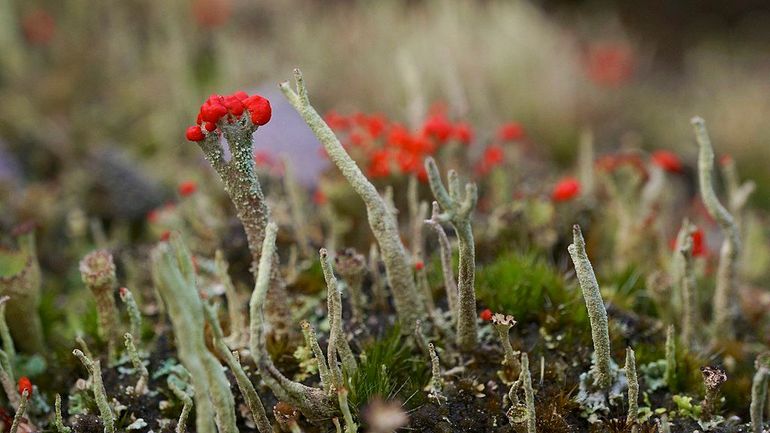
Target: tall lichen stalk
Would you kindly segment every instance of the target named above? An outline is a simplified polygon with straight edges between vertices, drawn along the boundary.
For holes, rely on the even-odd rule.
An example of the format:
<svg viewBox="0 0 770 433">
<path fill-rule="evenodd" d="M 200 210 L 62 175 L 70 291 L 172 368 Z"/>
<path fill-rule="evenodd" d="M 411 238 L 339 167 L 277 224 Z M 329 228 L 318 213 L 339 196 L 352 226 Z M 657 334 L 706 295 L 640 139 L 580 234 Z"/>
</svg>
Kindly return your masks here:
<svg viewBox="0 0 770 433">
<path fill-rule="evenodd" d="M 435 162 L 432 158 L 426 158 L 425 165 L 431 189 L 436 200 L 444 211 L 437 219 L 450 222 L 457 233 L 459 254 L 458 293 L 457 311 L 453 312 L 456 318 L 456 342 L 462 350 L 469 351 L 476 347 L 478 339 L 478 327 L 476 317 L 475 271 L 475 246 L 472 228 L 472 213 L 476 206 L 478 198 L 477 186 L 473 183 L 466 183 L 464 195 L 462 195 L 459 178 L 455 170 L 448 171 L 448 190 L 445 188 Z"/>
<path fill-rule="evenodd" d="M 397 222 L 384 199 L 380 196 L 375 187 L 365 176 L 355 162 L 347 153 L 334 133 L 310 103 L 301 72 L 295 68 L 294 75 L 296 90 L 291 88 L 288 82 L 281 83 L 280 88 L 287 99 L 309 126 L 324 147 L 329 158 L 338 168 L 354 190 L 361 198 L 366 206 L 369 225 L 378 243 L 387 274 L 387 279 L 392 291 L 395 305 L 399 318 L 405 324 L 409 324 L 403 328 L 408 329 L 424 312 L 416 289 L 410 264 L 405 248 L 400 238 Z"/>
<path fill-rule="evenodd" d="M 567 248 L 574 264 L 578 281 L 581 288 L 588 312 L 595 355 L 595 363 L 593 369 L 594 384 L 602 389 L 607 389 L 611 384 L 612 379 L 611 372 L 611 365 L 610 344 L 607 313 L 593 268 L 586 252 L 584 239 L 579 225 L 573 225 L 573 243 Z"/>
<path fill-rule="evenodd" d="M 229 161 L 225 159 L 225 153 L 220 142 L 220 135 L 212 133 L 198 143 L 206 158 L 218 174 L 223 182 L 226 191 L 234 205 L 238 217 L 244 227 L 250 252 L 252 257 L 252 272 L 255 277 L 262 250 L 266 227 L 270 214 L 255 168 L 252 141 L 252 136 L 258 127 L 251 122 L 249 116 L 243 116 L 231 123 L 221 119 L 218 124 L 229 147 L 230 157 Z M 278 267 L 278 254 L 273 257 L 275 263 L 270 278 L 270 288 L 267 300 L 270 317 L 270 324 L 275 327 L 277 332 L 282 333 L 286 331 L 284 324 L 285 318 L 290 317 L 286 301 L 285 283 Z"/>
<path fill-rule="evenodd" d="M 735 296 L 737 262 L 741 248 L 741 243 L 739 230 L 734 218 L 719 200 L 713 188 L 714 154 L 713 148 L 703 118 L 695 117 L 691 121 L 699 148 L 698 167 L 700 191 L 703 202 L 710 215 L 717 221 L 725 237 L 720 250 L 720 254 L 716 277 L 716 286 L 713 301 L 713 328 L 714 334 L 713 343 L 734 335 L 731 314 L 730 300 Z"/>
</svg>

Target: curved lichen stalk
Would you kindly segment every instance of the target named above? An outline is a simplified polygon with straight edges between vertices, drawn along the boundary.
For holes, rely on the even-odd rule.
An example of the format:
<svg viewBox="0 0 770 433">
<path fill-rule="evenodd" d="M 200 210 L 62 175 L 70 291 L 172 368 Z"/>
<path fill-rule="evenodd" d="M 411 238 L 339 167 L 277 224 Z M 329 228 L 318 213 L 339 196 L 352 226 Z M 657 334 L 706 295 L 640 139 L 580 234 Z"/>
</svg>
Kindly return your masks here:
<svg viewBox="0 0 770 433">
<path fill-rule="evenodd" d="M 456 320 L 455 314 L 456 314 L 458 299 L 458 288 L 452 268 L 452 251 L 449 239 L 441 224 L 439 206 L 435 200 L 432 204 L 432 217 L 423 222 L 433 227 L 438 237 L 440 252 L 440 256 L 442 271 L 449 310 L 452 315 L 452 321 Z"/>
<path fill-rule="evenodd" d="M 606 389 L 612 384 L 610 345 L 607 313 L 593 268 L 585 250 L 585 242 L 579 226 L 573 225 L 573 243 L 569 245 L 568 250 L 574 264 L 578 281 L 581 288 L 588 312 L 590 323 L 595 356 L 595 364 L 593 370 L 594 384 L 601 389 Z"/>
<path fill-rule="evenodd" d="M 316 389 L 291 380 L 284 376 L 274 364 L 268 351 L 265 331 L 264 304 L 270 281 L 271 268 L 273 264 L 272 256 L 276 253 L 275 242 L 278 228 L 273 222 L 267 225 L 262 249 L 263 255 L 259 263 L 256 283 L 250 302 L 250 337 L 249 348 L 263 380 L 273 392 L 278 399 L 286 402 L 298 408 L 310 419 L 320 419 L 332 417 L 337 411 L 333 401 L 323 389 Z"/>
<path fill-rule="evenodd" d="M 461 189 L 458 174 L 453 170 L 448 171 L 448 192 L 443 184 L 437 167 L 434 160 L 430 157 L 425 160 L 425 167 L 428 174 L 429 183 L 434 196 L 444 212 L 438 219 L 450 222 L 457 233 L 459 254 L 458 295 L 457 310 L 453 313 L 456 320 L 456 341 L 461 350 L 470 351 L 476 347 L 478 339 L 478 327 L 476 317 L 475 273 L 475 247 L 472 229 L 472 213 L 476 206 L 478 198 L 477 188 L 474 183 L 466 183 L 465 188 L 465 194 L 461 197 Z"/>
<path fill-rule="evenodd" d="M 401 241 L 397 222 L 385 201 L 379 194 L 374 186 L 365 176 L 355 162 L 347 153 L 331 129 L 310 103 L 301 72 L 295 68 L 294 73 L 296 91 L 290 87 L 288 82 L 281 83 L 280 87 L 287 99 L 309 126 L 324 147 L 329 158 L 339 169 L 351 186 L 364 202 L 371 230 L 379 245 L 386 270 L 387 278 L 393 294 L 394 302 L 399 318 L 402 323 L 411 325 L 419 318 L 423 311 L 415 285 L 412 272 L 406 251 Z"/>
<path fill-rule="evenodd" d="M 714 152 L 703 119 L 698 116 L 691 120 L 699 147 L 698 168 L 700 189 L 703 202 L 708 212 L 718 223 L 725 237 L 720 250 L 720 257 L 716 277 L 716 286 L 713 301 L 713 323 L 714 341 L 720 340 L 733 335 L 733 329 L 730 310 L 730 300 L 735 296 L 737 261 L 740 254 L 741 244 L 739 230 L 733 217 L 718 199 L 713 188 L 712 180 L 714 168 Z"/>
</svg>

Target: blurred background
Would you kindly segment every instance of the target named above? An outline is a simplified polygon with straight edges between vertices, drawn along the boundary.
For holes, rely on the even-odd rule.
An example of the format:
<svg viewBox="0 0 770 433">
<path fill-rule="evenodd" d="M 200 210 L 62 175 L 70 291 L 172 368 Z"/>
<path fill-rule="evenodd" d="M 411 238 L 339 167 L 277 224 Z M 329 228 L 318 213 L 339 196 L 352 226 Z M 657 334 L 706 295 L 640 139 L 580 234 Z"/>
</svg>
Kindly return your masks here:
<svg viewBox="0 0 770 433">
<path fill-rule="evenodd" d="M 171 189 L 187 172 L 203 167 L 199 148 L 183 139 L 186 125 L 193 124 L 199 105 L 210 93 L 228 93 L 241 89 L 266 95 L 274 104 L 273 131 L 257 141 L 258 151 L 294 157 L 302 182 L 312 183 L 314 174 L 324 163 L 313 142 L 276 90 L 277 83 L 290 77 L 293 66 L 303 69 L 315 106 L 321 111 L 382 113 L 411 125 L 421 122 L 433 104 L 445 103 L 453 117 L 470 121 L 480 142 L 493 134 L 494 127 L 506 121 L 520 122 L 541 151 L 566 168 L 574 163 L 580 131 L 592 130 L 598 154 L 626 147 L 675 150 L 692 166 L 696 152 L 688 119 L 696 114 L 706 118 L 718 153 L 734 156 L 743 178 L 755 178 L 759 189 L 752 198 L 759 206 L 770 207 L 770 184 L 766 161 L 770 160 L 770 3 L 758 0 L 606 1 L 416 1 L 289 0 L 275 1 L 219 0 L 127 0 L 116 2 L 80 0 L 0 0 L 0 194 L 3 206 L 22 197 L 21 191 L 32 185 L 63 191 L 57 200 L 78 200 L 77 176 L 62 177 L 62 173 L 79 173 L 83 183 L 106 172 L 158 185 L 157 196 L 147 192 L 120 201 L 162 201 L 164 185 Z"/>
</svg>

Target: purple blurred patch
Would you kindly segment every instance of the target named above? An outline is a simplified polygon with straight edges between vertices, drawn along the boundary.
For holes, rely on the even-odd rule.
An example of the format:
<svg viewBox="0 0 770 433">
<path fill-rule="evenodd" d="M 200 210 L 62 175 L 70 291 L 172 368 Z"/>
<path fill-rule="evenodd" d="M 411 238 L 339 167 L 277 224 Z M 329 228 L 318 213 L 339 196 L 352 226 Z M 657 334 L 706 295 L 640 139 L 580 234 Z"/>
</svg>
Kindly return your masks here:
<svg viewBox="0 0 770 433">
<path fill-rule="evenodd" d="M 255 92 L 269 99 L 272 109 L 272 117 L 269 123 L 261 127 L 254 135 L 254 152 L 266 152 L 276 159 L 284 156 L 290 160 L 293 165 L 298 180 L 303 186 L 311 187 L 315 185 L 320 173 L 328 166 L 329 162 L 321 153 L 321 145 L 311 130 L 300 116 L 286 100 L 281 92 L 274 87 L 270 88 L 262 86 Z"/>
</svg>

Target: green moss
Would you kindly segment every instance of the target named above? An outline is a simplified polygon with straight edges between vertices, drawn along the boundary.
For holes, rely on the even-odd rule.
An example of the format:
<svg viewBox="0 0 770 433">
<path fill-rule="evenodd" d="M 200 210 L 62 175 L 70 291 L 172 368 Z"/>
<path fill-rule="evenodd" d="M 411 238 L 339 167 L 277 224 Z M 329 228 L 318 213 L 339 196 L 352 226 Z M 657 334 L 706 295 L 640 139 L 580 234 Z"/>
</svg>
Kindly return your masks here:
<svg viewBox="0 0 770 433">
<path fill-rule="evenodd" d="M 418 355 L 412 344 L 408 344 L 408 337 L 401 336 L 401 331 L 399 325 L 386 330 L 386 334 L 367 345 L 363 350 L 356 373 L 350 380 L 351 387 L 349 397 L 352 407 L 356 409 L 362 407 L 375 397 L 380 397 L 384 399 L 397 399 L 403 402 L 406 408 L 414 408 L 424 400 L 422 389 L 427 384 L 430 377 L 429 362 Z"/>
<path fill-rule="evenodd" d="M 489 264 L 477 267 L 476 288 L 478 298 L 482 305 L 494 311 L 513 315 L 518 320 L 536 319 L 541 314 L 565 304 L 572 304 L 576 297 L 577 292 L 568 290 L 562 277 L 555 268 L 537 255 L 513 253 L 503 253 L 497 260 Z"/>
</svg>

